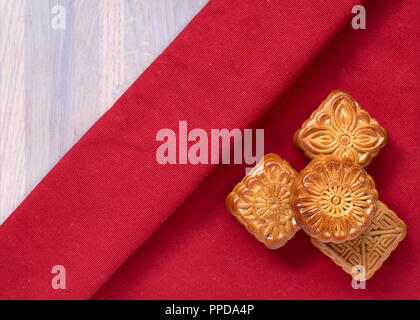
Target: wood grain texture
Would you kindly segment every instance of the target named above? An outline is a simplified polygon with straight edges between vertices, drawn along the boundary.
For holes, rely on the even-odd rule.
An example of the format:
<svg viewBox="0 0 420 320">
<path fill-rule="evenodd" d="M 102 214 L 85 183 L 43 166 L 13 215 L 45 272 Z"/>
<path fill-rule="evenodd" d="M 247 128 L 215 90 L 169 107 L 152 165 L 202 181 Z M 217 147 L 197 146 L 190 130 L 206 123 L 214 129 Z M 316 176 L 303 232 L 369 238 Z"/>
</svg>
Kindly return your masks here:
<svg viewBox="0 0 420 320">
<path fill-rule="evenodd" d="M 0 0 L 0 225 L 55 164 L 103 113 L 111 107 L 120 96 L 153 61 L 209 0 L 4 0 Z M 53 22 L 58 13 L 52 9 L 58 5 L 65 9 L 65 29 L 57 29 Z"/>
<path fill-rule="evenodd" d="M 15 1 L 2 1 L 0 12 L 1 29 L 0 30 L 0 102 L 0 177 L 0 208 L 13 208 L 25 192 L 25 187 L 26 183 L 25 174 L 27 167 L 25 160 L 26 147 L 25 134 L 25 106 L 24 65 L 25 61 L 24 56 L 24 0 L 19 0 Z M 5 215 L 2 209 L 0 216 L 1 220 Z"/>
</svg>

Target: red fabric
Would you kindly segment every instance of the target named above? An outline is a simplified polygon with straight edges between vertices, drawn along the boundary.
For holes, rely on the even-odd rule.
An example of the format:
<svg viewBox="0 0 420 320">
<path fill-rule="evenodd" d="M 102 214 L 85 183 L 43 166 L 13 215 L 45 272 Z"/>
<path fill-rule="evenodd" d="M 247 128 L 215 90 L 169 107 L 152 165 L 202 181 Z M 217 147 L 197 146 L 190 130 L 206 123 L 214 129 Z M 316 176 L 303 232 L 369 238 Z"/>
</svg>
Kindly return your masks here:
<svg viewBox="0 0 420 320">
<path fill-rule="evenodd" d="M 210 3 L 111 109 L 58 164 L 0 228 L 0 298 L 89 298 L 107 281 L 94 297 L 100 299 L 119 298 L 233 298 L 418 298 L 420 291 L 418 263 L 420 255 L 415 249 L 419 244 L 418 207 L 414 203 L 418 184 L 419 148 L 415 142 L 418 137 L 418 82 L 416 1 L 368 1 L 368 29 L 355 31 L 348 26 L 325 48 L 335 34 L 350 17 L 351 7 L 360 1 L 227 1 L 217 0 Z M 190 128 L 250 128 L 279 100 L 256 126 L 265 129 L 266 152 L 277 152 L 301 169 L 306 162 L 292 145 L 292 134 L 327 94 L 334 89 L 347 89 L 390 133 L 390 143 L 367 169 L 376 179 L 381 200 L 397 212 L 409 227 L 407 237 L 375 276 L 368 282 L 368 290 L 351 290 L 350 278 L 312 245 L 302 231 L 283 248 L 275 251 L 268 250 L 245 231 L 224 209 L 225 196 L 244 173 L 243 165 L 220 165 L 208 176 L 213 166 L 173 165 L 159 166 L 154 156 L 160 143 L 155 141 L 156 132 L 163 128 L 177 128 L 178 120 L 187 120 Z M 51 290 L 51 267 L 58 264 L 65 265 L 67 272 L 67 290 Z M 297 81 L 292 84 L 322 49 L 322 53 Z"/>
</svg>

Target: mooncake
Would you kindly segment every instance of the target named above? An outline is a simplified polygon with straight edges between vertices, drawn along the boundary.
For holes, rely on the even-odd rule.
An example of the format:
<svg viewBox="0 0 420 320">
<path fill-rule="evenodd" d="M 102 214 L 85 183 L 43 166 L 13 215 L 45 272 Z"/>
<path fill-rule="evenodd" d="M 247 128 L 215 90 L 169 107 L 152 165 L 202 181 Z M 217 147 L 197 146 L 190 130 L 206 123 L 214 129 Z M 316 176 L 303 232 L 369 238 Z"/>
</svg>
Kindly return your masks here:
<svg viewBox="0 0 420 320">
<path fill-rule="evenodd" d="M 381 267 L 383 263 L 397 247 L 399 243 L 403 240 L 406 234 L 406 225 L 400 218 L 381 201 L 377 201 L 377 212 L 368 228 L 356 239 L 337 244 L 338 243 L 323 243 L 312 237 L 311 242 L 347 273 L 355 277 L 359 274 L 352 274 L 352 271 L 359 270 L 359 266 L 364 267 L 365 280 L 371 278 L 377 270 Z"/>
<path fill-rule="evenodd" d="M 327 156 L 320 156 L 312 160 L 300 173 L 296 178 L 291 189 L 291 207 L 295 209 L 297 222 L 303 229 L 308 234 L 321 242 L 333 242 L 338 243 L 353 239 L 360 235 L 369 225 L 376 211 L 376 203 L 378 196 L 374 181 L 360 165 L 356 164 L 350 159 L 331 155 Z"/>
<path fill-rule="evenodd" d="M 350 158 L 354 162 L 363 166 L 367 166 L 373 157 L 377 156 L 381 148 L 387 144 L 388 138 L 386 130 L 379 124 L 377 120 L 371 117 L 368 112 L 362 109 L 357 101 L 354 100 L 347 92 L 341 91 L 334 91 L 329 95 L 304 123 L 300 129 L 294 134 L 294 143 L 303 153 L 307 158 L 312 159 L 320 155 L 333 155 Z"/>
<path fill-rule="evenodd" d="M 263 158 L 234 188 L 226 199 L 226 206 L 229 212 L 253 235 L 269 249 L 276 249 L 281 247 L 290 239 L 291 239 L 299 228 L 296 222 L 295 213 L 290 206 L 290 195 L 292 183 L 298 174 L 296 170 L 285 160 L 276 154 L 267 154 Z"/>
</svg>

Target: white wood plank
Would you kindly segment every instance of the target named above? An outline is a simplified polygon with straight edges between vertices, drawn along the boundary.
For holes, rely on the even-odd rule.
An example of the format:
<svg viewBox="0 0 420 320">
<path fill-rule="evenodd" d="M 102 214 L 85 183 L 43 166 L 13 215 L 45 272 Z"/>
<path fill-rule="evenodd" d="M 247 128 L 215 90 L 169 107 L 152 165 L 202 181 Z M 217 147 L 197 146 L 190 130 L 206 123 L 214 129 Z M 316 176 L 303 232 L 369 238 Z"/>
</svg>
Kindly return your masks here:
<svg viewBox="0 0 420 320">
<path fill-rule="evenodd" d="M 24 195 L 25 191 L 25 136 L 24 132 L 25 122 L 25 111 L 24 68 L 25 59 L 24 52 L 24 0 L 6 1 L 2 0 L 0 4 L 0 19 L 1 23 L 0 36 L 0 150 L 0 224 L 7 217 L 11 210 L 13 210 Z"/>
<path fill-rule="evenodd" d="M 65 153 L 120 96 L 154 60 L 209 0 L 15 0 L 0 0 L 0 225 L 7 217 Z M 65 8 L 66 26 L 65 30 L 53 28 L 52 21 L 55 15 L 51 10 L 57 4 Z"/>
<path fill-rule="evenodd" d="M 101 102 L 99 110 L 101 114 L 108 110 L 116 101 L 125 90 L 128 84 L 125 84 L 124 51 L 124 17 L 124 0 L 113 0 L 109 1 L 102 1 L 100 4 L 100 17 L 101 21 L 100 26 L 101 30 L 100 43 L 100 80 Z"/>
</svg>

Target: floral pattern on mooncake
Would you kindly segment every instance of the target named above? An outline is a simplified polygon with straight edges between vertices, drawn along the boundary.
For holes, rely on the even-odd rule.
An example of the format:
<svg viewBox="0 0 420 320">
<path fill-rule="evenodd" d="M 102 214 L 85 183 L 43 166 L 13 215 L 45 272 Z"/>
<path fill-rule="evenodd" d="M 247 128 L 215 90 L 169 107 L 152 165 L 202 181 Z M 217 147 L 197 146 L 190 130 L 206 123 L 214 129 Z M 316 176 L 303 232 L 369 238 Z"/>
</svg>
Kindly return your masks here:
<svg viewBox="0 0 420 320">
<path fill-rule="evenodd" d="M 355 238 L 368 227 L 376 211 L 376 203 L 378 196 L 374 181 L 367 173 L 364 168 L 356 164 L 350 159 L 333 156 L 321 156 L 312 160 L 301 172 L 295 180 L 292 189 L 291 205 L 296 211 L 297 221 L 309 235 L 322 242 L 341 242 Z"/>
<path fill-rule="evenodd" d="M 303 126 L 294 134 L 294 143 L 308 158 L 312 159 L 319 155 L 335 155 L 341 157 L 346 157 L 363 166 L 367 166 L 371 161 L 387 143 L 388 137 L 386 130 L 366 111 L 361 108 L 358 102 L 353 99 L 349 94 L 343 91 L 333 91 L 312 114 L 308 120 L 304 122 Z"/>
<path fill-rule="evenodd" d="M 291 186 L 298 173 L 288 162 L 276 154 L 267 154 L 263 158 L 234 188 L 228 196 L 226 200 L 226 205 L 231 214 L 253 235 L 268 248 L 273 249 L 279 248 L 292 238 L 299 228 L 295 219 L 295 214 L 290 205 L 290 196 Z"/>
</svg>

